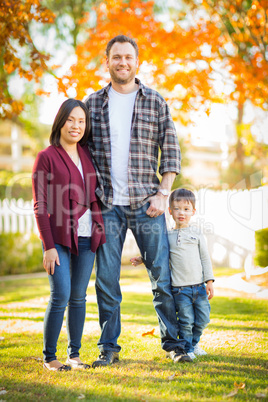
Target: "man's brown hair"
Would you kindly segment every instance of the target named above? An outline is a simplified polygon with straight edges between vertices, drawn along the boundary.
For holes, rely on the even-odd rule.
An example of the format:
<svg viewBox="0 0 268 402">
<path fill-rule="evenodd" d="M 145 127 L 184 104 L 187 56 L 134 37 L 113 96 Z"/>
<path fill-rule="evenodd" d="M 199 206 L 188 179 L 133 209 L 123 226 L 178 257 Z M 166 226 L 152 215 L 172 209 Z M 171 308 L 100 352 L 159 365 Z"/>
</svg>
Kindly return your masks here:
<svg viewBox="0 0 268 402">
<path fill-rule="evenodd" d="M 137 58 L 138 57 L 139 51 L 138 46 L 134 39 L 124 35 L 118 35 L 110 40 L 107 45 L 106 50 L 106 56 L 109 57 L 110 51 L 113 44 L 117 42 L 124 43 L 128 42 L 129 43 L 134 47 L 136 54 Z"/>
</svg>

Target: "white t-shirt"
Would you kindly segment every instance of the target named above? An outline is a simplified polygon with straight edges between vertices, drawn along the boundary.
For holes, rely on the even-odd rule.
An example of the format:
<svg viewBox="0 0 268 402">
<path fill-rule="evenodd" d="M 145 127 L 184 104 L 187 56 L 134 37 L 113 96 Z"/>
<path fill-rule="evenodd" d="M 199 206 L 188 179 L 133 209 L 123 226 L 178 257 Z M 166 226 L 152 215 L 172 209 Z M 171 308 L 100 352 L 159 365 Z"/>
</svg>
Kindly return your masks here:
<svg viewBox="0 0 268 402">
<path fill-rule="evenodd" d="M 137 91 L 127 94 L 122 94 L 117 92 L 111 87 L 109 91 L 109 115 L 111 139 L 111 178 L 113 190 L 113 205 L 130 205 L 129 199 L 128 180 L 128 167 L 129 153 L 131 134 L 131 127 L 133 111 Z"/>
<path fill-rule="evenodd" d="M 85 213 L 78 219 L 78 230 L 77 232 L 78 236 L 83 237 L 91 237 L 92 227 L 92 221 L 91 210 L 89 209 L 87 209 Z M 77 166 L 84 181 L 83 169 L 82 166 L 80 158 Z"/>
</svg>

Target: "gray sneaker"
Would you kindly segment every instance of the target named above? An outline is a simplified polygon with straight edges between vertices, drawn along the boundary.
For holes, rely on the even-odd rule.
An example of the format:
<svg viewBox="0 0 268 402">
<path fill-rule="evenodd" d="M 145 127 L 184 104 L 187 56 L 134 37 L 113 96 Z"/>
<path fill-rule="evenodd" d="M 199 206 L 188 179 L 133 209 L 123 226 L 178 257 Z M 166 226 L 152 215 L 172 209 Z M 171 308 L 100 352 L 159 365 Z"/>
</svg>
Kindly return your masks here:
<svg viewBox="0 0 268 402">
<path fill-rule="evenodd" d="M 120 353 L 109 350 L 105 350 L 101 352 L 97 360 L 93 362 L 92 367 L 95 368 L 97 367 L 110 365 L 114 363 L 119 361 L 119 354 Z"/>
<path fill-rule="evenodd" d="M 195 344 L 194 350 L 194 354 L 198 356 L 202 356 L 207 355 L 207 352 L 200 348 L 198 344 L 196 346 Z"/>
<path fill-rule="evenodd" d="M 193 352 L 189 352 L 187 353 L 189 357 L 193 360 L 197 358 L 196 357 L 194 353 Z"/>
</svg>

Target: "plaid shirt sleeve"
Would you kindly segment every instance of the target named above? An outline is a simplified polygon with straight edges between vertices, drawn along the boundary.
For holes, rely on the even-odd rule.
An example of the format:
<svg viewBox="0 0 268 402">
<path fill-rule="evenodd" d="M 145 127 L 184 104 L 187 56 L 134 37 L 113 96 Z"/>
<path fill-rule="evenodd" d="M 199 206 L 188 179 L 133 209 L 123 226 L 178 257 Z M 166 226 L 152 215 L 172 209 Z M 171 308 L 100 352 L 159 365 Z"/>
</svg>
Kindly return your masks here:
<svg viewBox="0 0 268 402">
<path fill-rule="evenodd" d="M 175 128 L 170 112 L 169 108 L 166 102 L 165 102 L 159 111 L 158 123 L 159 131 L 159 135 L 161 154 L 161 159 L 160 163 L 159 172 L 162 175 L 167 172 L 174 172 L 178 175 L 180 172 L 181 164 L 180 166 L 181 156 L 180 149 L 176 132 Z"/>
</svg>

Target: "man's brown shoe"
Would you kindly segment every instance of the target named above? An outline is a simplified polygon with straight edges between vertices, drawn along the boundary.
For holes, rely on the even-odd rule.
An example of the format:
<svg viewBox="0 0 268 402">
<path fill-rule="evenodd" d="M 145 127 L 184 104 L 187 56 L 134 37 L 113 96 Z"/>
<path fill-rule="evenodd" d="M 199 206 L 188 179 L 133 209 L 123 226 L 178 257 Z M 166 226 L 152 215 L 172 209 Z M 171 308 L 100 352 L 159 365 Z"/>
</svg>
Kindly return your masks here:
<svg viewBox="0 0 268 402">
<path fill-rule="evenodd" d="M 119 354 L 120 353 L 109 350 L 105 350 L 101 352 L 97 360 L 93 362 L 92 367 L 95 368 L 97 367 L 110 365 L 114 363 L 119 361 Z"/>
<path fill-rule="evenodd" d="M 192 362 L 192 360 L 187 354 L 184 349 L 177 346 L 174 350 L 167 352 L 166 356 L 171 358 L 175 363 L 180 362 L 184 363 L 185 362 Z"/>
</svg>

